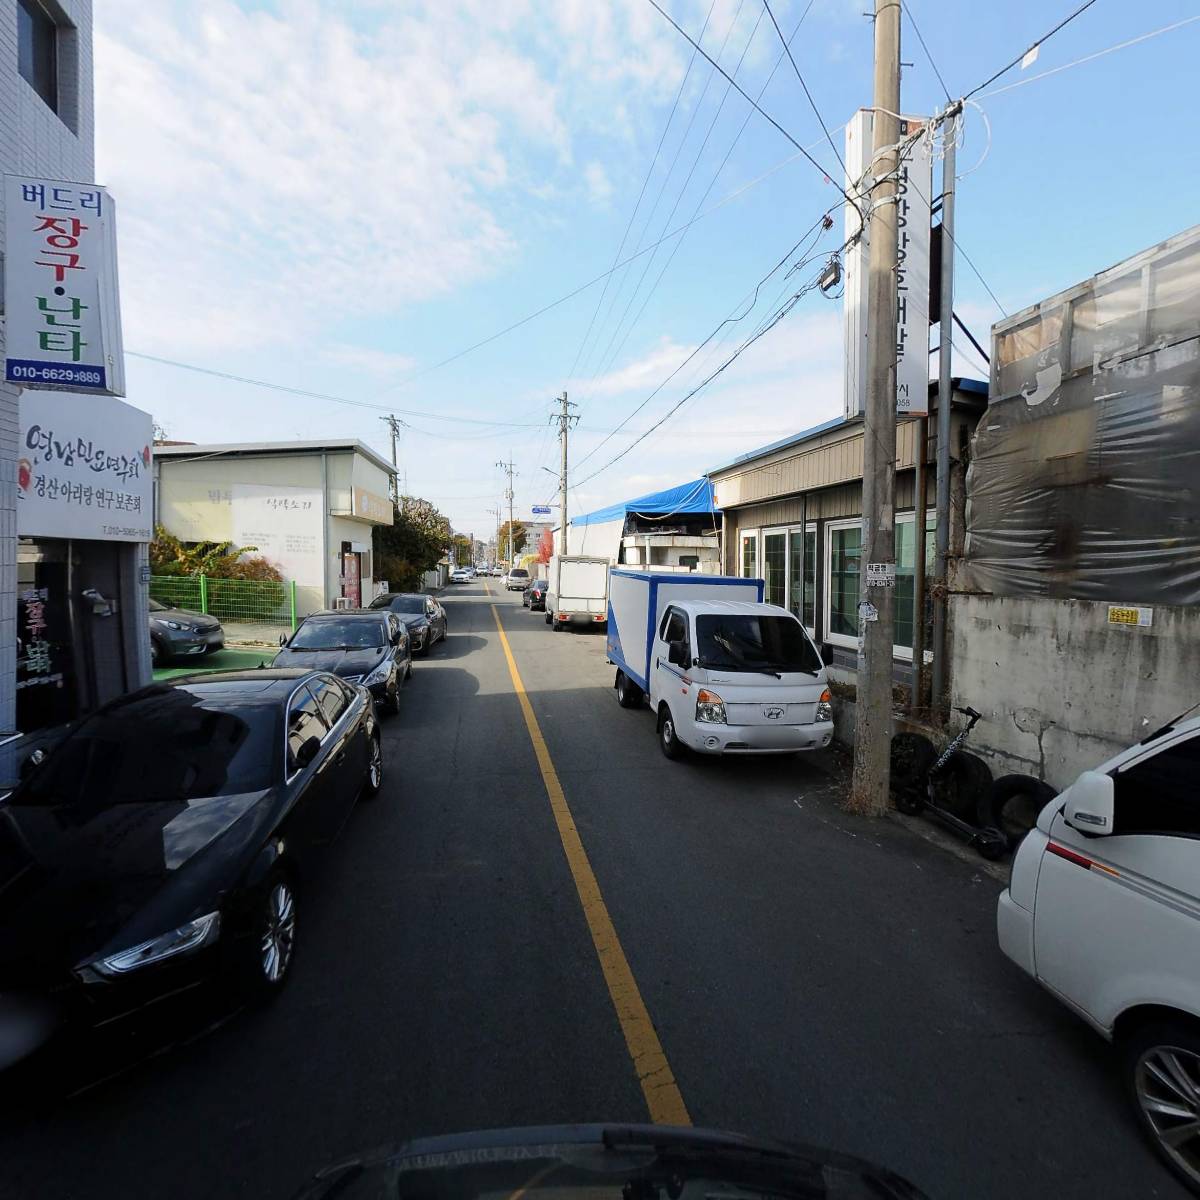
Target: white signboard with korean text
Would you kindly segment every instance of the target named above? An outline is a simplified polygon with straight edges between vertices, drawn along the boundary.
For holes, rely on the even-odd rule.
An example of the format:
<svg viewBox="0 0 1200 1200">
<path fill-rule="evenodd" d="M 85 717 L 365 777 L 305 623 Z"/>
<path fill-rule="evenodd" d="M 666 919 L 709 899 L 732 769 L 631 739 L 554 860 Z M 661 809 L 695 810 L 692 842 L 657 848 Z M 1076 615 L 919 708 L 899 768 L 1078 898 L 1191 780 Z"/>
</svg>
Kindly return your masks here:
<svg viewBox="0 0 1200 1200">
<path fill-rule="evenodd" d="M 17 458 L 18 532 L 21 536 L 147 542 L 152 539 L 152 416 L 115 398 L 99 396 L 88 402 L 71 393 L 31 390 L 20 395 L 20 441 Z"/>
<path fill-rule="evenodd" d="M 107 191 L 95 185 L 19 176 L 5 176 L 5 381 L 23 386 L 124 396 L 125 388 L 117 271 L 115 205 Z"/>
<path fill-rule="evenodd" d="M 928 414 L 929 358 L 929 322 L 928 306 L 932 177 L 932 151 L 928 140 L 922 137 L 908 147 L 900 165 L 897 206 L 897 243 L 896 411 L 900 416 Z M 844 320 L 845 344 L 844 416 L 857 417 L 865 408 L 867 380 L 867 317 L 869 234 L 865 234 L 845 256 Z M 868 184 L 856 190 L 859 181 L 870 169 L 874 142 L 873 113 L 859 109 L 847 127 L 845 140 L 847 175 L 846 189 L 865 207 L 870 197 Z M 907 139 L 924 126 L 925 118 L 907 117 L 900 122 L 900 139 Z M 859 214 L 848 204 L 845 210 L 846 238 L 859 231 Z"/>
<path fill-rule="evenodd" d="M 231 536 L 237 546 L 255 546 L 258 553 L 278 567 L 285 578 L 307 586 L 323 587 L 322 528 L 325 517 L 322 508 L 320 488 L 284 485 L 235 484 L 230 488 Z"/>
</svg>

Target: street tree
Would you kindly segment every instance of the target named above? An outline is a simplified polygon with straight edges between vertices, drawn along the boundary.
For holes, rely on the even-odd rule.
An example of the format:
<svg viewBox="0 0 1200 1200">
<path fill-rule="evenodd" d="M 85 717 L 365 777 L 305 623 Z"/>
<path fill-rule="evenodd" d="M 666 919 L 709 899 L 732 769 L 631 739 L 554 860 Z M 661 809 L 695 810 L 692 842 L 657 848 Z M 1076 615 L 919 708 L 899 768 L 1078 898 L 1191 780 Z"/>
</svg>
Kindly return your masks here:
<svg viewBox="0 0 1200 1200">
<path fill-rule="evenodd" d="M 373 548 L 377 575 L 385 579 L 393 590 L 419 590 L 423 574 L 436 566 L 450 544 L 451 532 L 449 519 L 430 502 L 417 497 L 402 496 L 394 506 L 392 526 L 375 526 L 373 530 Z"/>
<path fill-rule="evenodd" d="M 525 523 L 515 519 L 511 524 L 513 537 L 512 554 L 514 559 L 525 549 L 528 539 L 528 529 Z M 501 525 L 499 532 L 499 555 L 507 558 L 509 551 L 509 521 Z"/>
<path fill-rule="evenodd" d="M 554 537 L 552 532 L 549 528 L 542 530 L 537 549 L 537 561 L 543 564 L 548 563 L 554 552 Z"/>
</svg>

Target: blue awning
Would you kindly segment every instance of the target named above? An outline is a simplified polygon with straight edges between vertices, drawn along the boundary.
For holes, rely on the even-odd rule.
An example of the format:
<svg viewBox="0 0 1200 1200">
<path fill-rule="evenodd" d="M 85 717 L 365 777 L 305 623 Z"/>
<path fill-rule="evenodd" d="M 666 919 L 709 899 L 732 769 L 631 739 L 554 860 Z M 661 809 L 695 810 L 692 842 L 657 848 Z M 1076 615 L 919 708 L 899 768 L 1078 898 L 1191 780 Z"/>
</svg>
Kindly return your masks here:
<svg viewBox="0 0 1200 1200">
<path fill-rule="evenodd" d="M 666 516 L 715 513 L 721 511 L 715 507 L 714 489 L 710 479 L 703 478 L 673 488 L 625 501 L 585 515 L 570 518 L 570 524 L 577 526 L 608 523 L 624 519 L 627 515 Z"/>
</svg>

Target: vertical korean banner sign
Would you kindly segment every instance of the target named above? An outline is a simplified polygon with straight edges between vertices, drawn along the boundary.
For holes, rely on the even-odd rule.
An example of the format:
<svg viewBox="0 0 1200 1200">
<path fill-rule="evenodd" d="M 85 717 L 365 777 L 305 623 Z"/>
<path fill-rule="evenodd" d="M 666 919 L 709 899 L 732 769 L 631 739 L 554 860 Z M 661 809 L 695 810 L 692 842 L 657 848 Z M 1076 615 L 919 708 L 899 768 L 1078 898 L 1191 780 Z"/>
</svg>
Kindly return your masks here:
<svg viewBox="0 0 1200 1200">
<path fill-rule="evenodd" d="M 116 255 L 115 206 L 109 194 L 99 186 L 17 176 L 5 176 L 5 310 L 6 314 L 5 381 L 18 385 L 114 395 L 125 395 Z"/>
</svg>

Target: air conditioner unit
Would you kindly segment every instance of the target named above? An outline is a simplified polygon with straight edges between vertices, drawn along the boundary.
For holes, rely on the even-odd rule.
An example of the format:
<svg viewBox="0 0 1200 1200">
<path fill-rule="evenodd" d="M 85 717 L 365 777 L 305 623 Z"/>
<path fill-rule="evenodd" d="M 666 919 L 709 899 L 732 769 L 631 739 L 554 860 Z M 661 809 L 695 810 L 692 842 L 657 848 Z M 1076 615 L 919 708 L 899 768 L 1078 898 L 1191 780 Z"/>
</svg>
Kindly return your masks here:
<svg viewBox="0 0 1200 1200">
<path fill-rule="evenodd" d="M 351 598 L 342 596 L 340 596 L 335 598 L 334 608 L 338 610 L 344 610 L 352 608 Z"/>
</svg>

